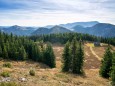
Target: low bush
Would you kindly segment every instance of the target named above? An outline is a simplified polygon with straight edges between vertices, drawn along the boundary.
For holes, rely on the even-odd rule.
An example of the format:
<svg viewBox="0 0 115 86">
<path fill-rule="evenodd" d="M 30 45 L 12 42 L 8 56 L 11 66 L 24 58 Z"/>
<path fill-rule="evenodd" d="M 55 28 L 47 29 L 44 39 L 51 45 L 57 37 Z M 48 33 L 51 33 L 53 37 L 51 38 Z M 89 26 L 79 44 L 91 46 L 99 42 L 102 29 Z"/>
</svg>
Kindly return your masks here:
<svg viewBox="0 0 115 86">
<path fill-rule="evenodd" d="M 12 68 L 11 63 L 5 63 L 4 62 L 3 67 L 11 68 L 11 66 Z"/>
<path fill-rule="evenodd" d="M 5 71 L 1 73 L 1 76 L 4 77 L 9 77 L 10 75 L 10 73 L 6 71 Z"/>
<path fill-rule="evenodd" d="M 35 72 L 32 68 L 29 72 L 29 73 L 31 76 L 35 76 Z"/>
</svg>

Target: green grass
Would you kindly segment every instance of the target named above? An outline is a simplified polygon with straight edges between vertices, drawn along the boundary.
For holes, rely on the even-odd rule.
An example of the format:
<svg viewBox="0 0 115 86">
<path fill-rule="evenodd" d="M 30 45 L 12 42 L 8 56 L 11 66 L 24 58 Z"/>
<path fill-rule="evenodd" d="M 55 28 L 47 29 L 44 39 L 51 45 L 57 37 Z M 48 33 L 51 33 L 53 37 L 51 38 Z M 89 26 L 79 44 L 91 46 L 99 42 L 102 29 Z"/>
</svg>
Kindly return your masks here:
<svg viewBox="0 0 115 86">
<path fill-rule="evenodd" d="M 14 82 L 2 82 L 1 81 L 0 86 L 22 86 L 20 85 L 19 85 Z"/>
<path fill-rule="evenodd" d="M 1 76 L 4 77 L 10 77 L 10 73 L 6 71 L 5 71 L 1 73 Z"/>
</svg>

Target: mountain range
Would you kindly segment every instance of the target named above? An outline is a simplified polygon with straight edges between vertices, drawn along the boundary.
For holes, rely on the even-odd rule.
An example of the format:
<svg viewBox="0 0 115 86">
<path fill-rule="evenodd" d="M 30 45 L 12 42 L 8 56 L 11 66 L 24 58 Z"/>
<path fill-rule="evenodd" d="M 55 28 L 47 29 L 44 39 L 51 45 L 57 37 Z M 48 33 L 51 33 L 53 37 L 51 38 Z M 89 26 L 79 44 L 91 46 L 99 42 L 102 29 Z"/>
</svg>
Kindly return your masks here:
<svg viewBox="0 0 115 86">
<path fill-rule="evenodd" d="M 13 33 L 13 34 L 21 36 L 24 35 L 28 36 L 33 35 L 49 34 L 56 33 L 65 33 L 72 32 L 85 33 L 97 36 L 108 37 L 115 37 L 115 25 L 107 23 L 101 23 L 97 21 L 92 21 L 90 22 L 77 22 L 64 24 L 54 25 L 50 25 L 43 27 L 25 27 L 16 25 L 8 27 L 4 26 L 0 26 L 0 30 L 3 32 L 8 33 L 8 34 Z"/>
<path fill-rule="evenodd" d="M 32 35 L 37 35 L 46 34 L 59 33 L 65 33 L 69 32 L 67 33 L 71 32 L 72 32 L 72 31 L 63 27 L 57 25 L 53 27 L 49 29 L 49 28 L 42 27 L 33 32 Z"/>
</svg>

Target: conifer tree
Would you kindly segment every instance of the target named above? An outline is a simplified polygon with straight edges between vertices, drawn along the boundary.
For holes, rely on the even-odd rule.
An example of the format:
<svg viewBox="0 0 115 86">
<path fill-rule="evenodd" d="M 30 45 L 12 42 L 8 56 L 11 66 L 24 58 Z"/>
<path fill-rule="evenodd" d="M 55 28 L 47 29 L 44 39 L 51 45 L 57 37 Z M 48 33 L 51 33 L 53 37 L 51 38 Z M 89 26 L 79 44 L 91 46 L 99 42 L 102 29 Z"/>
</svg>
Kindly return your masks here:
<svg viewBox="0 0 115 86">
<path fill-rule="evenodd" d="M 76 70 L 77 74 L 83 74 L 83 64 L 84 58 L 84 54 L 81 42 L 79 42 L 79 45 L 77 51 L 77 59 L 76 66 L 78 67 L 77 70 L 78 68 L 77 72 Z"/>
<path fill-rule="evenodd" d="M 51 44 L 49 42 L 49 45 L 48 43 L 45 51 L 44 54 L 44 59 L 45 59 L 44 63 L 48 65 L 49 67 L 54 68 L 56 65 L 55 61 L 56 63 L 55 58 L 55 57 Z"/>
<path fill-rule="evenodd" d="M 115 86 L 115 51 L 113 54 L 112 64 L 111 77 L 112 82 L 112 86 Z"/>
<path fill-rule="evenodd" d="M 2 49 L 0 45 L 0 59 L 2 56 Z"/>
<path fill-rule="evenodd" d="M 109 74 L 111 70 L 112 64 L 112 52 L 110 51 L 110 47 L 108 47 L 105 52 L 104 56 L 102 60 L 102 64 L 99 72 L 101 76 L 105 78 L 109 78 L 110 76 L 110 74 Z"/>
<path fill-rule="evenodd" d="M 78 67 L 77 62 L 78 64 L 78 58 L 77 53 L 78 55 L 77 49 L 78 45 L 75 37 L 72 41 L 72 47 L 71 45 L 72 48 L 71 53 L 72 57 L 71 55 L 72 58 L 71 63 L 72 71 L 73 73 L 77 73 L 78 71 Z"/>
<path fill-rule="evenodd" d="M 21 48 L 19 50 L 19 60 L 26 60 L 27 56 L 26 52 L 23 46 L 21 46 Z"/>
<path fill-rule="evenodd" d="M 8 53 L 5 45 L 4 44 L 3 51 L 3 57 L 4 59 L 8 59 Z"/>
<path fill-rule="evenodd" d="M 70 43 L 68 42 L 67 42 L 64 48 L 63 55 L 62 56 L 62 60 L 63 64 L 62 69 L 63 72 L 68 72 L 70 68 L 71 62 L 70 47 Z"/>
</svg>

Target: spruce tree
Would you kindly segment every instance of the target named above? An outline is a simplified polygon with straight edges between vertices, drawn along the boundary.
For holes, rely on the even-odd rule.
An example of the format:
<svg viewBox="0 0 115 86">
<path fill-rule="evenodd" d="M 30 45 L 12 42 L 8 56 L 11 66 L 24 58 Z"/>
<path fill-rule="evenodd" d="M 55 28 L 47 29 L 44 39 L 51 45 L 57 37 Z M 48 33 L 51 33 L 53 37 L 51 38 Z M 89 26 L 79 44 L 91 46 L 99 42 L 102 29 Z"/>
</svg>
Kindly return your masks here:
<svg viewBox="0 0 115 86">
<path fill-rule="evenodd" d="M 3 51 L 3 57 L 4 59 L 8 59 L 8 53 L 5 45 L 4 44 Z"/>
<path fill-rule="evenodd" d="M 115 51 L 113 54 L 112 63 L 112 67 L 111 74 L 112 86 L 115 86 Z"/>
<path fill-rule="evenodd" d="M 72 46 L 71 55 L 72 59 L 71 60 L 71 64 L 72 72 L 74 73 L 78 73 L 78 67 L 77 62 L 78 64 L 78 58 L 77 53 L 78 55 L 77 49 L 78 45 L 75 37 L 72 41 L 72 45 L 71 48 Z"/>
<path fill-rule="evenodd" d="M 70 47 L 70 43 L 68 42 L 67 42 L 64 48 L 63 55 L 62 56 L 62 60 L 63 64 L 62 69 L 63 72 L 68 72 L 70 68 L 71 62 Z"/>
<path fill-rule="evenodd" d="M 48 65 L 49 67 L 54 68 L 56 65 L 55 61 L 56 63 L 55 59 L 56 60 L 53 50 L 53 49 L 50 43 L 48 44 L 47 45 L 46 49 L 44 53 L 44 61 L 45 59 L 44 63 Z"/>
<path fill-rule="evenodd" d="M 22 60 L 26 60 L 27 58 L 27 54 L 23 46 L 21 46 L 21 48 L 19 50 L 19 58 L 17 59 Z"/>
<path fill-rule="evenodd" d="M 77 74 L 83 74 L 83 68 L 84 56 L 83 48 L 81 42 L 79 42 L 79 45 L 77 51 L 77 57 L 76 66 L 78 67 L 77 70 L 78 68 L 77 72 L 76 70 Z"/>
<path fill-rule="evenodd" d="M 109 74 L 111 70 L 112 64 L 112 52 L 110 51 L 110 47 L 108 47 L 105 52 L 104 56 L 102 60 L 102 64 L 99 72 L 101 76 L 105 78 L 109 78 L 110 76 L 110 74 Z"/>
<path fill-rule="evenodd" d="M 0 59 L 2 56 L 2 49 L 0 45 Z"/>
</svg>

